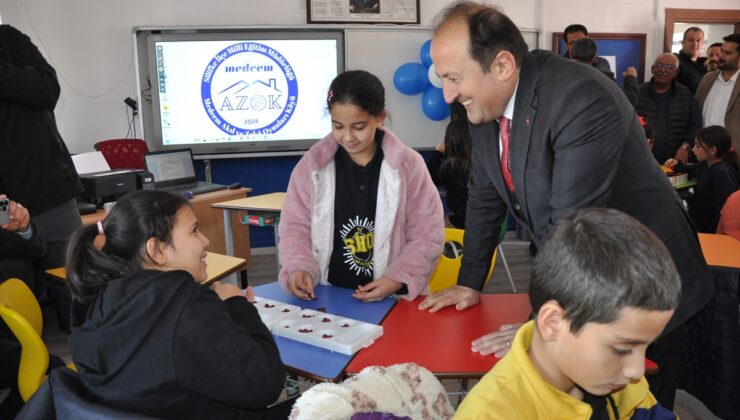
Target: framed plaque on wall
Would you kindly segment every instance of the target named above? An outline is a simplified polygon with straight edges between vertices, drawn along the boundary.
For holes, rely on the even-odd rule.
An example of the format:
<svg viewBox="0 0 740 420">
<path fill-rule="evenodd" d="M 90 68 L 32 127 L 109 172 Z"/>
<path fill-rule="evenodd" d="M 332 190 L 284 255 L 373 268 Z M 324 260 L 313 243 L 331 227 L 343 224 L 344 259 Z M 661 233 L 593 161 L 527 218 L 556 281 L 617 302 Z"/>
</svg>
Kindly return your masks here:
<svg viewBox="0 0 740 420">
<path fill-rule="evenodd" d="M 409 24 L 420 24 L 419 0 L 307 0 L 307 23 L 386 23 Z"/>
</svg>

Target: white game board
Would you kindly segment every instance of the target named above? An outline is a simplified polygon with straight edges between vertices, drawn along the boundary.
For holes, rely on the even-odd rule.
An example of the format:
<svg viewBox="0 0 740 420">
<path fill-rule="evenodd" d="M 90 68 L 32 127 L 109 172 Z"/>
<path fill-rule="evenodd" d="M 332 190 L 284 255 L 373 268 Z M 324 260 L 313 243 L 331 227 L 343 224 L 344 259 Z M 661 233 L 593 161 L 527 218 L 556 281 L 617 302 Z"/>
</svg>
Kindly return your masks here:
<svg viewBox="0 0 740 420">
<path fill-rule="evenodd" d="M 296 306 L 256 296 L 254 304 L 264 322 L 273 334 L 348 355 L 352 355 L 359 350 L 369 346 L 379 337 L 383 335 L 383 326 L 368 323 L 309 309 L 302 309 Z"/>
</svg>

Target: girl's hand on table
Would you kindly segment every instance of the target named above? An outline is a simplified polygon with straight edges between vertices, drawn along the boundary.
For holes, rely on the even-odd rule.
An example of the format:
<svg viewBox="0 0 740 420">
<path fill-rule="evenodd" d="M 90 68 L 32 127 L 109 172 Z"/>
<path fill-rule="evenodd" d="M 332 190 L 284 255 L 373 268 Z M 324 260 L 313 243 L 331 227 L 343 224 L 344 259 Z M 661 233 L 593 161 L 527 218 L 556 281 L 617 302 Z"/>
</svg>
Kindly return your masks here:
<svg viewBox="0 0 740 420">
<path fill-rule="evenodd" d="M 289 275 L 288 286 L 291 293 L 298 298 L 306 300 L 312 300 L 316 299 L 314 292 L 313 278 L 308 272 L 300 270 Z"/>
<path fill-rule="evenodd" d="M 379 301 L 401 289 L 404 284 L 385 277 L 382 277 L 365 285 L 359 286 L 353 295 L 351 296 L 364 302 Z"/>
</svg>

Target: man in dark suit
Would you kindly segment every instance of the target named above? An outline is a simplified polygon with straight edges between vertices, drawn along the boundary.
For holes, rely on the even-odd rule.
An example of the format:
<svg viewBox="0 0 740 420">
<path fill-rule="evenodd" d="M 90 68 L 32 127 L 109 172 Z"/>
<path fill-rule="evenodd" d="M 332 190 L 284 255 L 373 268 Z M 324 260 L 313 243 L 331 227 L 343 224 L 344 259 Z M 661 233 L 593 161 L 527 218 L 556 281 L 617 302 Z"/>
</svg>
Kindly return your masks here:
<svg viewBox="0 0 740 420">
<path fill-rule="evenodd" d="M 442 79 L 445 99 L 449 102 L 458 101 L 466 107 L 473 141 L 472 166 L 464 243 L 465 249 L 457 285 L 427 298 L 419 308 L 434 311 L 453 304 L 460 311 L 477 303 L 498 239 L 499 229 L 508 208 L 537 244 L 541 245 L 559 220 L 583 207 L 607 207 L 623 211 L 646 225 L 666 244 L 682 277 L 682 301 L 662 336 L 648 351 L 648 357 L 660 364 L 660 374 L 651 378 L 651 388 L 662 405 L 671 409 L 679 376 L 684 324 L 707 303 L 713 292 L 713 283 L 700 249 L 698 239 L 680 200 L 648 150 L 644 134 L 633 108 L 616 85 L 594 69 L 545 51 L 527 52 L 527 47 L 517 27 L 503 13 L 485 6 L 465 2 L 453 4 L 445 11 L 433 37 L 431 53 L 437 72 Z M 487 335 L 473 342 L 473 350 L 488 354 L 508 350 L 515 328 Z"/>
</svg>

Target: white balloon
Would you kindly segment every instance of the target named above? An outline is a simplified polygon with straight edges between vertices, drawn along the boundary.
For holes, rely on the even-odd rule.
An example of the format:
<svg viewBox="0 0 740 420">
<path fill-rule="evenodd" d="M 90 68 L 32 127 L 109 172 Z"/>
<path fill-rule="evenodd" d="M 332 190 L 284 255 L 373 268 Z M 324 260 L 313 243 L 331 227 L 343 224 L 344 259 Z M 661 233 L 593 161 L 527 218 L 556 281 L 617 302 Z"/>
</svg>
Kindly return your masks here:
<svg viewBox="0 0 740 420">
<path fill-rule="evenodd" d="M 438 88 L 442 88 L 442 81 L 440 77 L 436 74 L 435 69 L 435 65 L 433 64 L 432 63 L 428 69 L 428 77 L 429 81 L 433 86 Z"/>
</svg>

